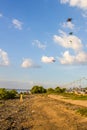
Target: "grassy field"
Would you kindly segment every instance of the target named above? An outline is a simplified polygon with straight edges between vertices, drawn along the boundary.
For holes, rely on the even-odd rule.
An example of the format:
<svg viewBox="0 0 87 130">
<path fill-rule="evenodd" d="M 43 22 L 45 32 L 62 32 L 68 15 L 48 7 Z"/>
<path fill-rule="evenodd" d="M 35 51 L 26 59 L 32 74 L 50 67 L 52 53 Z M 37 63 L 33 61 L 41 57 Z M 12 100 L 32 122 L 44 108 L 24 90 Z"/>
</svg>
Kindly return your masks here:
<svg viewBox="0 0 87 130">
<path fill-rule="evenodd" d="M 68 93 L 64 93 L 61 95 L 68 99 L 77 100 L 87 100 L 87 95 L 79 95 Z"/>
</svg>

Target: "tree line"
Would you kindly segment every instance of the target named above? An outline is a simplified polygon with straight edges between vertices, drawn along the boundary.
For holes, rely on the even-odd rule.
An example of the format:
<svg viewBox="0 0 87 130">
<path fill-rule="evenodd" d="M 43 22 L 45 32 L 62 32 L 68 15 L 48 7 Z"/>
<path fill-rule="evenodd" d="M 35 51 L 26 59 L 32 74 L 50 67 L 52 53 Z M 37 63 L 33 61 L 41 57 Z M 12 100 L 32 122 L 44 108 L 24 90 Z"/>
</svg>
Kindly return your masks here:
<svg viewBox="0 0 87 130">
<path fill-rule="evenodd" d="M 64 93 L 66 90 L 66 88 L 62 88 L 58 86 L 55 88 L 54 89 L 52 88 L 45 89 L 43 86 L 41 86 L 35 85 L 37 86 L 33 86 L 31 90 L 29 91 L 33 94 L 46 93 L 50 93 L 48 94 L 53 93 Z"/>
<path fill-rule="evenodd" d="M 64 93 L 66 90 L 66 88 L 63 88 L 57 87 L 53 89 L 54 88 L 49 88 L 47 89 L 42 86 L 40 86 L 36 85 L 32 87 L 30 91 L 31 94 L 41 94 L 48 93 L 46 94 L 56 93 L 61 94 L 59 93 Z M 21 94 L 16 91 L 17 90 L 12 89 L 14 90 L 8 90 L 4 88 L 0 88 L 0 101 L 2 99 L 6 99 L 4 100 L 9 99 L 13 99 L 17 97 L 19 95 Z M 21 93 L 24 95 L 25 95 L 30 93 L 23 92 L 25 93 Z"/>
</svg>

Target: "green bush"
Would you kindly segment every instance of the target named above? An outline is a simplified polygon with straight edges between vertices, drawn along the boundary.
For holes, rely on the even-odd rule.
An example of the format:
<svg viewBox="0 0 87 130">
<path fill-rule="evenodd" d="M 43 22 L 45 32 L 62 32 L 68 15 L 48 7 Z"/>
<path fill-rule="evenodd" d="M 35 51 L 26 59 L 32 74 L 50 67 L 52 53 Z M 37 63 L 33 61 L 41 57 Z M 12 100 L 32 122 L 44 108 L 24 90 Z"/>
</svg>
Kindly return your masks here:
<svg viewBox="0 0 87 130">
<path fill-rule="evenodd" d="M 6 89 L 2 88 L 0 88 L 0 99 L 3 99 L 5 97 L 6 93 Z"/>
<path fill-rule="evenodd" d="M 52 88 L 48 88 L 47 91 L 48 94 L 55 93 L 54 89 Z"/>
<path fill-rule="evenodd" d="M 14 99 L 16 97 L 17 91 L 15 90 L 7 90 L 4 88 L 0 88 L 0 99 Z"/>
<path fill-rule="evenodd" d="M 56 87 L 55 89 L 55 93 L 64 93 L 66 90 L 66 88 L 64 88 Z"/>
<path fill-rule="evenodd" d="M 30 91 L 32 94 L 37 93 L 46 93 L 46 89 L 41 86 L 33 86 L 31 90 Z"/>
<path fill-rule="evenodd" d="M 47 91 L 48 94 L 60 94 L 65 92 L 66 90 L 66 88 L 64 88 L 56 87 L 55 89 L 51 88 L 48 88 Z"/>
</svg>

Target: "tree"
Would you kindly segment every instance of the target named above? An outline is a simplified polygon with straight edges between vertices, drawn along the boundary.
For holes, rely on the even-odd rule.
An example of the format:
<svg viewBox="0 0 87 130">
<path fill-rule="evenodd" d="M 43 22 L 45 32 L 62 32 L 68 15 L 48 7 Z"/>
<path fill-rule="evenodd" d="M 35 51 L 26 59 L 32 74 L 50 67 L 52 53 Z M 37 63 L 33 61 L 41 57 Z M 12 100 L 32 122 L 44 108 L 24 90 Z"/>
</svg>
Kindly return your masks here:
<svg viewBox="0 0 87 130">
<path fill-rule="evenodd" d="M 66 88 L 64 88 L 56 87 L 55 90 L 56 93 L 64 93 L 66 90 Z"/>
<path fill-rule="evenodd" d="M 32 94 L 37 93 L 46 93 L 46 89 L 41 86 L 37 86 L 37 84 L 35 87 L 34 85 L 30 91 Z"/>
<path fill-rule="evenodd" d="M 61 93 L 61 88 L 60 87 L 56 87 L 55 90 L 56 93 Z"/>
<path fill-rule="evenodd" d="M 49 93 L 54 93 L 55 92 L 53 88 L 49 88 L 47 89 L 47 93 L 51 94 Z"/>
</svg>

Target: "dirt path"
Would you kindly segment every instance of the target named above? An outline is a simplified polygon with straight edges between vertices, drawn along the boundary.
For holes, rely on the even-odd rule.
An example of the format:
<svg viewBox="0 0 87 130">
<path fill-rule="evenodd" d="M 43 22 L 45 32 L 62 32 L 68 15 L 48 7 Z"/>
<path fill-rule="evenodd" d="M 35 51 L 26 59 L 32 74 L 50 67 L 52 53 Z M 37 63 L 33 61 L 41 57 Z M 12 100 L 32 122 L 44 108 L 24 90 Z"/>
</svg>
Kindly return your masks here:
<svg viewBox="0 0 87 130">
<path fill-rule="evenodd" d="M 66 99 L 65 97 L 57 95 L 48 95 L 48 97 L 59 100 L 69 103 L 82 106 L 85 107 L 87 107 L 87 100 L 83 100 L 82 102 L 82 100 L 78 100 Z"/>
<path fill-rule="evenodd" d="M 76 114 L 75 110 L 79 107 L 75 105 L 71 105 L 67 103 L 65 103 L 61 101 L 50 98 L 46 96 L 40 95 L 32 95 L 24 99 L 22 103 L 19 102 L 19 99 L 5 101 L 4 103 L 2 100 L 2 104 L 0 106 L 0 130 L 87 130 L 87 118 L 83 117 L 79 116 L 81 115 Z"/>
</svg>

